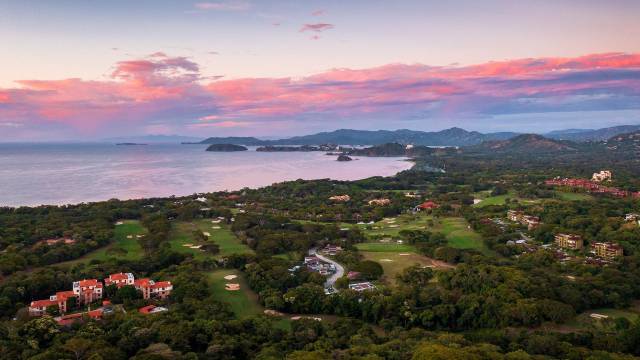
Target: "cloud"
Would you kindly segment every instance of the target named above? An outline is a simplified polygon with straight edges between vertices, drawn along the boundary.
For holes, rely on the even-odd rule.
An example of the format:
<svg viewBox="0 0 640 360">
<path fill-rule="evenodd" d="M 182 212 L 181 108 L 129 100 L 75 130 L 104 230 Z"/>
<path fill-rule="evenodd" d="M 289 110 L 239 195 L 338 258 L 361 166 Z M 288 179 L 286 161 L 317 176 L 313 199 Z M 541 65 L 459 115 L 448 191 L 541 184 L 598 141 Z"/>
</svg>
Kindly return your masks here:
<svg viewBox="0 0 640 360">
<path fill-rule="evenodd" d="M 585 113 L 640 110 L 640 54 L 610 53 L 568 58 L 548 58 L 520 59 L 465 66 L 432 66 L 420 64 L 393 64 L 363 69 L 335 69 L 304 77 L 224 79 L 202 75 L 198 64 L 185 57 L 160 56 L 156 53 L 140 59 L 127 59 L 114 64 L 110 80 L 90 81 L 74 78 L 55 80 L 19 80 L 15 88 L 0 88 L 0 118 L 3 122 L 0 136 L 27 137 L 36 132 L 98 135 L 145 131 L 151 126 L 169 128 L 173 131 L 210 128 L 235 129 L 265 133 L 290 129 L 323 129 L 332 125 L 344 127 L 357 123 L 380 128 L 397 127 L 390 124 L 406 122 L 413 124 L 441 119 L 474 119 L 478 123 L 492 119 L 506 119 L 525 114 Z"/>
<path fill-rule="evenodd" d="M 194 6 L 195 8 L 200 10 L 215 11 L 245 11 L 251 9 L 251 4 L 247 2 L 243 1 L 219 1 L 215 2 L 203 2 L 195 3 Z"/>
<path fill-rule="evenodd" d="M 311 13 L 312 16 L 320 16 L 325 14 L 325 11 L 320 9 L 318 10 L 316 10 Z"/>
<path fill-rule="evenodd" d="M 299 31 L 302 32 L 310 31 L 315 32 L 321 32 L 335 28 L 333 24 L 323 23 L 316 23 L 314 24 L 305 24 L 301 27 Z"/>
</svg>

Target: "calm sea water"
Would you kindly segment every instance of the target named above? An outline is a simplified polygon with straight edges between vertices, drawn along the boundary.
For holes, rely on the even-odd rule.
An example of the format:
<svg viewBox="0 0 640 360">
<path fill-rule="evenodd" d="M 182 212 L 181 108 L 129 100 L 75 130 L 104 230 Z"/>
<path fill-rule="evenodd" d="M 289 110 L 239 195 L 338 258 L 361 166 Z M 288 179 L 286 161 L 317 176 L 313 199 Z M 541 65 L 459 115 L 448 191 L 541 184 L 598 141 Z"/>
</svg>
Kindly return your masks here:
<svg viewBox="0 0 640 360">
<path fill-rule="evenodd" d="M 375 158 L 359 157 L 357 161 L 337 162 L 335 156 L 328 156 L 321 152 L 266 153 L 251 151 L 227 153 L 205 152 L 205 146 L 193 145 L 163 144 L 140 146 L 116 146 L 112 144 L 0 144 L 0 206 L 31 206 L 43 204 L 65 204 L 106 200 L 111 198 L 128 199 L 182 195 L 223 190 L 236 190 L 245 187 L 260 187 L 287 180 L 329 178 L 339 180 L 355 180 L 378 175 L 388 176 L 411 167 L 412 163 L 400 158 Z"/>
</svg>

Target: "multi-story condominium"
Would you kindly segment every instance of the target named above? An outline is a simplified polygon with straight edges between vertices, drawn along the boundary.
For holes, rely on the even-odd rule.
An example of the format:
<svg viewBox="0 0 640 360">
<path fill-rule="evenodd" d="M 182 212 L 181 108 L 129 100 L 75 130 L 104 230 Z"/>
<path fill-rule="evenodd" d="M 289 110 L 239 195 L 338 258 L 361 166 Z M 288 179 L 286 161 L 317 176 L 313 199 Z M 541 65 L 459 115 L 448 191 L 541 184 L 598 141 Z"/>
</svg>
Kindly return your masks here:
<svg viewBox="0 0 640 360">
<path fill-rule="evenodd" d="M 623 248 L 619 244 L 610 242 L 596 242 L 591 245 L 591 251 L 596 255 L 603 258 L 608 260 L 612 260 L 623 255 Z"/>
<path fill-rule="evenodd" d="M 561 234 L 555 234 L 555 244 L 561 248 L 575 250 L 579 250 L 583 248 L 584 244 L 582 237 L 578 235 L 572 234 Z"/>
</svg>

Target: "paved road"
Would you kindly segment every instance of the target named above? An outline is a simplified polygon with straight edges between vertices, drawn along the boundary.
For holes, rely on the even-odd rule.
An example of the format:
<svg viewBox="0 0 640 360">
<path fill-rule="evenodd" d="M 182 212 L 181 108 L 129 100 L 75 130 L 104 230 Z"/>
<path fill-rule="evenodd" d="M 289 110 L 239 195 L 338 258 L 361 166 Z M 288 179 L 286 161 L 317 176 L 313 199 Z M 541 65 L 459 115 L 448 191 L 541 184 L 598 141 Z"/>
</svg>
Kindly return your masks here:
<svg viewBox="0 0 640 360">
<path fill-rule="evenodd" d="M 328 277 L 326 281 L 325 286 L 329 286 L 333 287 L 335 283 L 340 277 L 344 276 L 344 267 L 338 263 L 329 258 L 317 253 L 316 249 L 311 249 L 309 252 L 310 255 L 315 255 L 321 260 L 334 265 L 336 268 L 336 272 L 329 277 Z"/>
</svg>

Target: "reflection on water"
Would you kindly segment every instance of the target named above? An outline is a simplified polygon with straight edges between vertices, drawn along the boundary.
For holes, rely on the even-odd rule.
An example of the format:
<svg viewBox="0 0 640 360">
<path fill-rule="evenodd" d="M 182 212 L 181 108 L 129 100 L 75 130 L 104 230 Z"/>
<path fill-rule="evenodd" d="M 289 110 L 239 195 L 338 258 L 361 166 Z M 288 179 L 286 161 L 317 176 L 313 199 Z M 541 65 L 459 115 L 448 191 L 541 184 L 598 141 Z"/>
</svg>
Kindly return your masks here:
<svg viewBox="0 0 640 360">
<path fill-rule="evenodd" d="M 109 144 L 0 144 L 0 205 L 9 206 L 75 203 L 106 200 L 112 198 L 126 199 L 190 194 L 223 190 L 236 190 L 245 187 L 260 187 L 287 180 L 330 178 L 338 180 L 355 180 L 377 175 L 388 176 L 411 167 L 412 163 L 396 158 L 370 158 L 362 157 L 350 162 L 337 162 L 335 156 L 328 156 L 321 152 L 268 153 L 251 151 L 227 153 L 206 152 L 204 146 L 171 144 L 140 146 L 117 146 Z"/>
</svg>

